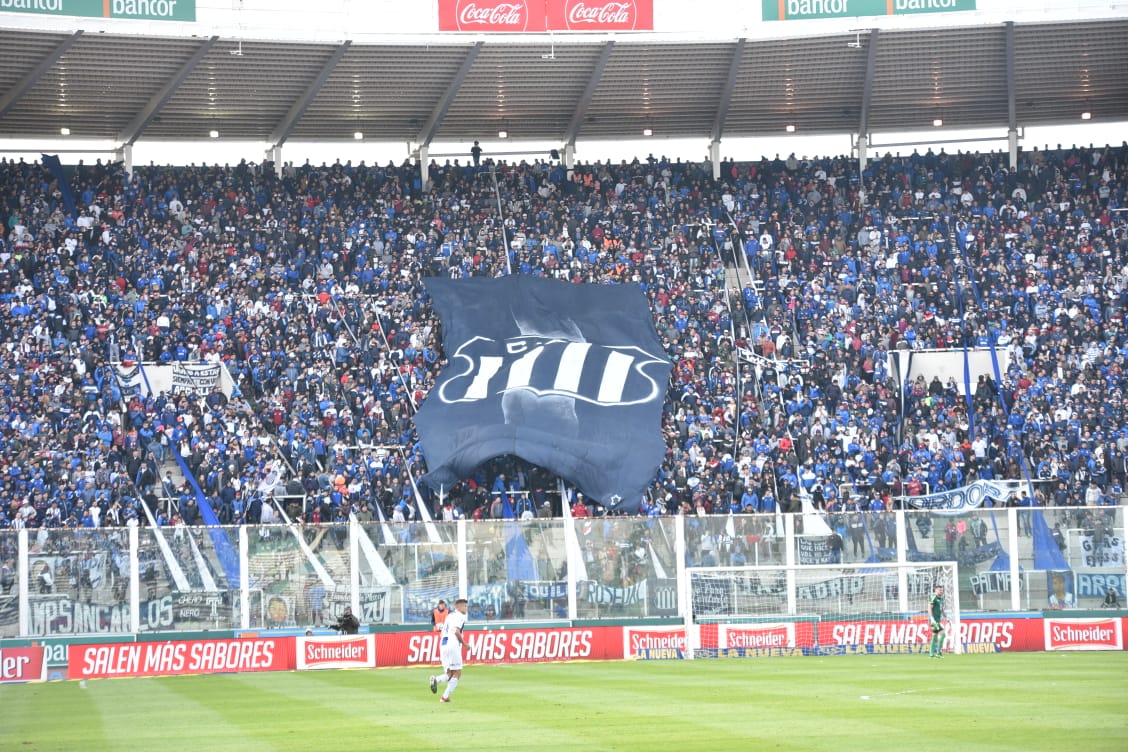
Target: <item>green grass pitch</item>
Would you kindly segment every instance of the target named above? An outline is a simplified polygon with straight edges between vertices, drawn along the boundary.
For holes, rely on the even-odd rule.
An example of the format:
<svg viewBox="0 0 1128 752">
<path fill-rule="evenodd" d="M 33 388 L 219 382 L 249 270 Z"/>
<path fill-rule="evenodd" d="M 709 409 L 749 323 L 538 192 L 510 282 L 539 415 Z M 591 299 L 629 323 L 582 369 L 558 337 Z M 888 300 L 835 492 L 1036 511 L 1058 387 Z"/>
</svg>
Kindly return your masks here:
<svg viewBox="0 0 1128 752">
<path fill-rule="evenodd" d="M 427 688 L 428 669 L 353 670 L 107 680 L 0 686 L 0 750 L 29 752 L 174 751 L 441 750 L 566 750 L 715 751 L 763 750 L 960 752 L 966 750 L 1128 751 L 1128 652 L 951 655 L 935 661 L 921 655 L 506 665 L 469 665 L 451 704 L 440 704 Z"/>
</svg>

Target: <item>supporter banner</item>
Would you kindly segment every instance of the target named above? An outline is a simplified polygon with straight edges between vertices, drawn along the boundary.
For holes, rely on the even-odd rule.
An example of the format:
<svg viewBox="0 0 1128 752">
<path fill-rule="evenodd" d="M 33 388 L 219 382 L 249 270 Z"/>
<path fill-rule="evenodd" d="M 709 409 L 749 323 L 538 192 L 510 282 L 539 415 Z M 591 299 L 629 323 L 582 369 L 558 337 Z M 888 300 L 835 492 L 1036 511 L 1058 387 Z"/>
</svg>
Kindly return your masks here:
<svg viewBox="0 0 1128 752">
<path fill-rule="evenodd" d="M 1128 598 L 1128 591 L 1126 591 L 1126 579 L 1124 574 L 1116 574 L 1110 573 L 1104 574 L 1076 573 L 1077 597 L 1090 598 L 1104 598 L 1110 587 L 1115 591 L 1123 603 L 1125 598 Z"/>
<path fill-rule="evenodd" d="M 800 564 L 829 564 L 835 562 L 834 553 L 831 547 L 829 538 L 823 536 L 813 537 L 803 536 L 797 538 L 798 555 Z"/>
<path fill-rule="evenodd" d="M 527 581 L 522 584 L 524 597 L 525 601 L 548 600 L 567 600 L 567 581 Z"/>
<path fill-rule="evenodd" d="M 957 489 L 920 496 L 902 496 L 903 501 L 916 508 L 927 510 L 943 515 L 961 514 L 967 511 L 981 507 L 987 500 L 1004 500 L 1006 496 L 1002 486 L 985 481 L 978 481 Z"/>
<path fill-rule="evenodd" d="M 360 610 L 356 615 L 361 624 L 376 623 L 391 623 L 391 611 L 392 593 L 391 588 L 364 588 L 359 592 Z M 343 614 L 345 607 L 351 607 L 351 594 L 346 588 L 327 594 L 325 602 L 328 612 L 334 620 Z"/>
<path fill-rule="evenodd" d="M 0 649 L 0 684 L 39 681 L 46 681 L 47 675 L 47 663 L 44 649 L 40 646 L 30 646 L 26 647 L 13 647 Z"/>
<path fill-rule="evenodd" d="M 926 620 L 914 621 L 853 621 L 821 622 L 816 625 L 818 645 L 823 646 L 927 645 L 931 639 L 931 630 Z M 949 642 L 955 637 L 962 643 L 989 643 L 997 645 L 1002 651 L 1041 651 L 1044 643 L 1041 619 L 961 619 L 958 636 L 946 635 Z"/>
<path fill-rule="evenodd" d="M 646 600 L 647 589 L 645 580 L 641 582 L 625 587 L 615 587 L 603 585 L 593 581 L 580 581 L 578 585 L 579 598 L 587 603 L 605 606 L 620 606 L 633 605 Z"/>
<path fill-rule="evenodd" d="M 432 611 L 437 604 L 438 600 L 442 599 L 451 605 L 459 596 L 458 587 L 422 588 L 407 587 L 404 591 L 403 597 L 404 607 L 403 620 L 408 623 L 419 622 L 429 623 L 432 615 Z"/>
<path fill-rule="evenodd" d="M 722 615 L 731 613 L 732 593 L 732 583 L 728 581 L 699 578 L 695 577 L 691 587 L 692 607 L 692 613 L 700 615 Z"/>
<path fill-rule="evenodd" d="M 294 670 L 296 663 L 294 637 L 265 638 L 85 645 L 70 645 L 68 651 L 68 679 L 80 679 L 195 674 Z"/>
<path fill-rule="evenodd" d="M 130 628 L 130 612 L 128 603 L 106 604 L 84 601 L 77 601 L 66 595 L 30 596 L 30 616 L 29 633 L 35 635 L 59 635 L 114 632 L 128 632 Z"/>
<path fill-rule="evenodd" d="M 686 633 L 684 627 L 623 627 L 623 655 L 627 658 L 644 657 L 650 659 L 683 657 L 687 647 Z"/>
<path fill-rule="evenodd" d="M 443 345 L 450 361 L 414 418 L 430 471 L 424 480 L 432 489 L 449 488 L 488 459 L 513 454 L 556 473 L 613 511 L 636 512 L 647 485 L 653 480 L 665 451 L 659 419 L 672 365 L 657 338 L 647 301 L 638 286 L 579 284 L 515 275 L 502 278 L 425 279 L 425 286 L 442 321 Z"/>
<path fill-rule="evenodd" d="M 1103 535 L 1099 541 L 1092 535 L 1080 535 L 1079 540 L 1082 553 L 1082 566 L 1093 568 L 1101 568 L 1105 567 L 1123 569 L 1125 565 L 1124 539 L 1117 535 Z"/>
<path fill-rule="evenodd" d="M 647 583 L 648 616 L 678 616 L 678 587 L 676 578 L 662 578 L 652 577 Z"/>
<path fill-rule="evenodd" d="M 201 394 L 209 393 L 219 385 L 221 366 L 217 364 L 200 364 L 177 363 L 172 365 L 172 377 L 171 386 L 174 393 L 196 392 Z"/>
<path fill-rule="evenodd" d="M 496 629 L 476 630 L 472 628 L 465 633 L 468 645 L 468 654 L 473 662 L 496 663 L 521 663 L 575 660 L 616 660 L 624 657 L 621 627 L 592 627 L 563 629 Z M 381 634 L 377 644 L 377 665 L 382 667 L 397 666 L 440 665 L 439 634 L 431 632 Z"/>
<path fill-rule="evenodd" d="M 797 598 L 801 600 L 819 600 L 838 597 L 859 595 L 865 591 L 866 578 L 861 576 L 845 576 L 807 585 L 797 586 Z"/>
<path fill-rule="evenodd" d="M 1121 618 L 1097 619 L 1063 619 L 1047 618 L 1042 621 L 1045 632 L 1045 651 L 1080 650 L 1123 650 L 1122 622 Z"/>
<path fill-rule="evenodd" d="M 510 588 L 508 583 L 503 582 L 469 586 L 467 591 L 468 605 L 468 615 L 471 621 L 493 620 L 502 617 L 510 600 Z"/>
<path fill-rule="evenodd" d="M 194 22 L 196 18 L 196 0 L 0 0 L 0 12 L 4 12 L 133 20 Z"/>
<path fill-rule="evenodd" d="M 976 10 L 976 0 L 762 0 L 763 21 L 824 19 L 872 16 L 906 15 Z"/>
<path fill-rule="evenodd" d="M 439 31 L 522 33 L 570 31 L 593 32 L 638 31 L 653 31 L 653 0 L 439 0 Z"/>
<path fill-rule="evenodd" d="M 990 593 L 1009 593 L 1011 589 L 1011 580 L 1009 571 L 988 571 L 972 575 L 969 580 L 974 595 L 984 595 Z M 1023 581 L 1020 577 L 1019 582 L 1020 589 L 1023 585 Z"/>
<path fill-rule="evenodd" d="M 312 637 L 297 637 L 296 662 L 296 670 L 359 668 L 374 668 L 376 663 L 375 635 L 363 635 Z"/>
<path fill-rule="evenodd" d="M 118 366 L 113 369 L 115 378 L 123 399 L 127 400 L 141 393 L 143 385 L 143 374 L 139 365 L 135 364 L 131 366 Z"/>
</svg>

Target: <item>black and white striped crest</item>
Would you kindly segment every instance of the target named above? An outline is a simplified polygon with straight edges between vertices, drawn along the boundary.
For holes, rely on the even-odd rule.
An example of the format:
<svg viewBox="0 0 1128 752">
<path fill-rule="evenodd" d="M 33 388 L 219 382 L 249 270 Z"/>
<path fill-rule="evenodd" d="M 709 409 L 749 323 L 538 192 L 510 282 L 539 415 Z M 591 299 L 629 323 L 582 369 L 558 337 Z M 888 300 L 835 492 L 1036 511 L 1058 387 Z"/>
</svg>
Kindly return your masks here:
<svg viewBox="0 0 1128 752">
<path fill-rule="evenodd" d="M 608 346 L 556 338 L 525 336 L 503 340 L 475 337 L 461 346 L 451 359 L 454 372 L 439 388 L 439 399 L 446 404 L 487 400 L 516 390 L 539 396 L 569 397 L 599 406 L 620 406 L 641 404 L 662 399 L 662 386 L 646 369 L 663 365 L 665 361 L 634 345 Z"/>
</svg>

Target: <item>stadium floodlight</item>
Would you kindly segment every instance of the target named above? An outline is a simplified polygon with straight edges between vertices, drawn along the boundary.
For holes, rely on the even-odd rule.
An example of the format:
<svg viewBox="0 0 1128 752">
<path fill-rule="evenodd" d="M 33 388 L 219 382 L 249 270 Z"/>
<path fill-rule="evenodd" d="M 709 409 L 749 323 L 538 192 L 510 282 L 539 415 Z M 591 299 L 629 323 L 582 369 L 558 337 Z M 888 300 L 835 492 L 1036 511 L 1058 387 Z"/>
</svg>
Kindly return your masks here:
<svg viewBox="0 0 1128 752">
<path fill-rule="evenodd" d="M 644 137 L 649 137 L 653 135 L 653 130 L 648 127 L 643 129 L 642 133 Z"/>
<path fill-rule="evenodd" d="M 785 127 L 785 131 L 788 133 L 794 133 L 796 130 L 796 126 L 793 124 L 787 124 Z"/>
<path fill-rule="evenodd" d="M 70 128 L 65 126 L 60 128 L 60 134 L 63 136 L 68 136 L 72 133 L 71 132 Z"/>
<path fill-rule="evenodd" d="M 1090 111 L 1086 111 L 1081 113 L 1081 119 L 1086 121 L 1091 119 L 1092 118 L 1092 114 Z"/>
<path fill-rule="evenodd" d="M 363 140 L 364 136 L 363 132 L 359 131 L 355 131 L 353 135 L 353 138 L 358 141 Z"/>
<path fill-rule="evenodd" d="M 498 131 L 498 138 L 500 139 L 504 139 L 508 138 L 508 134 L 509 135 L 507 130 L 502 129 Z"/>
<path fill-rule="evenodd" d="M 219 136 L 218 130 L 214 130 L 214 129 L 209 131 L 209 137 L 213 139 L 217 139 Z"/>
<path fill-rule="evenodd" d="M 944 585 L 945 636 L 949 652 L 963 652 L 958 584 L 958 565 L 954 562 L 928 562 L 906 563 L 870 563 L 687 568 L 682 590 L 686 632 L 686 658 L 750 656 L 768 654 L 878 652 L 924 652 L 932 636 L 927 613 L 928 598 L 936 585 Z"/>
<path fill-rule="evenodd" d="M 944 122 L 942 118 L 935 118 L 932 122 L 933 127 L 942 127 Z"/>
</svg>

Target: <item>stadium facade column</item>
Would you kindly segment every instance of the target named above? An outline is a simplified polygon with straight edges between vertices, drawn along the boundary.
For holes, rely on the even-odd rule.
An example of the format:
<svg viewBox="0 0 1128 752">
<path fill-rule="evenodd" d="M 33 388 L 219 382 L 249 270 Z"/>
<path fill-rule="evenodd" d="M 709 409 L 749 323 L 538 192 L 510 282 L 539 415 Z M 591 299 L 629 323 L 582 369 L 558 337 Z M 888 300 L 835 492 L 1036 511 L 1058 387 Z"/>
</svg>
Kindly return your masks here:
<svg viewBox="0 0 1128 752">
<path fill-rule="evenodd" d="M 1018 131 L 1013 127 L 1008 130 L 1008 144 L 1009 168 L 1013 171 L 1017 170 L 1018 166 Z"/>
<path fill-rule="evenodd" d="M 856 148 L 859 164 L 859 175 L 865 171 L 867 163 L 867 149 L 868 143 L 866 134 L 859 134 Z"/>
<path fill-rule="evenodd" d="M 131 179 L 133 175 L 133 164 L 132 143 L 122 143 L 114 152 L 113 157 L 114 161 L 122 163 L 127 175 Z"/>
<path fill-rule="evenodd" d="M 429 149 L 427 145 L 420 145 L 417 151 L 417 158 L 420 171 L 421 183 L 425 191 L 430 187 L 429 175 Z"/>
<path fill-rule="evenodd" d="M 283 168 L 282 155 L 282 144 L 276 144 L 267 149 L 265 156 L 267 160 L 273 163 L 275 172 L 277 177 L 282 177 Z"/>
<path fill-rule="evenodd" d="M 720 139 L 715 139 L 709 142 L 709 159 L 711 163 L 713 178 L 715 181 L 720 180 L 721 174 L 720 143 Z"/>
</svg>

